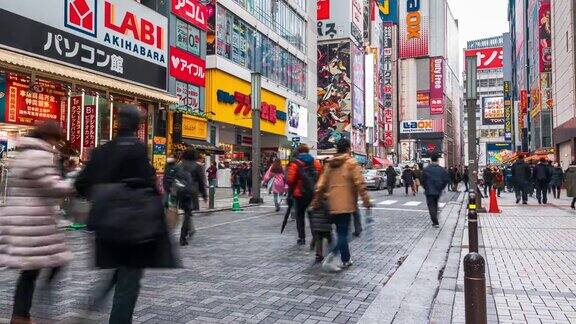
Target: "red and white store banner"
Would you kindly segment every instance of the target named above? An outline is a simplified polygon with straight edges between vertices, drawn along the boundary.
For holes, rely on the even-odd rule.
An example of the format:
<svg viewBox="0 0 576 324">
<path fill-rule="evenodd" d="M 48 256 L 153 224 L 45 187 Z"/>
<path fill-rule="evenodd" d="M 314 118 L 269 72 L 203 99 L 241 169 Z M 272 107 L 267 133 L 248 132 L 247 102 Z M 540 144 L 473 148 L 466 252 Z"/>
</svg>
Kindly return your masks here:
<svg viewBox="0 0 576 324">
<path fill-rule="evenodd" d="M 411 58 L 428 56 L 429 50 L 429 1 L 401 0 L 399 2 L 399 24 L 400 35 L 399 54 L 400 58 Z"/>
<path fill-rule="evenodd" d="M 85 105 L 84 108 L 84 117 L 83 128 L 84 134 L 82 156 L 82 160 L 88 160 L 92 149 L 96 146 L 96 128 L 97 130 L 96 121 L 96 105 Z"/>
<path fill-rule="evenodd" d="M 488 69 L 497 69 L 503 67 L 503 47 L 494 47 L 492 48 L 486 48 L 467 50 L 465 52 L 465 57 L 472 56 L 477 56 L 477 70 Z"/>
<path fill-rule="evenodd" d="M 205 87 L 205 76 L 206 64 L 204 60 L 198 57 L 172 46 L 171 45 L 170 50 L 169 69 L 170 75 L 181 81 L 201 87 Z"/>
<path fill-rule="evenodd" d="M 178 17 L 195 26 L 205 31 L 208 29 L 207 21 L 208 13 L 206 7 L 195 0 L 172 0 L 171 9 L 172 13 Z"/>
<path fill-rule="evenodd" d="M 82 110 L 82 96 L 74 96 L 70 98 L 70 129 L 69 140 L 70 144 L 73 148 L 79 152 L 81 145 Z"/>
<path fill-rule="evenodd" d="M 430 112 L 432 115 L 444 113 L 444 58 L 440 57 L 430 58 L 430 90 L 429 94 L 430 108 Z"/>
</svg>

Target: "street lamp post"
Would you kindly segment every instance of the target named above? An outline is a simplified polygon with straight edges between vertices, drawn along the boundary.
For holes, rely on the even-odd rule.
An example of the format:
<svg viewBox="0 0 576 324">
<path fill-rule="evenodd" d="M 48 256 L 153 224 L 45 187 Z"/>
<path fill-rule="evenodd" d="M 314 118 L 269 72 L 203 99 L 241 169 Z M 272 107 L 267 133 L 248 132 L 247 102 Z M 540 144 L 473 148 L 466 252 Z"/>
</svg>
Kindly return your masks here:
<svg viewBox="0 0 576 324">
<path fill-rule="evenodd" d="M 262 204 L 263 200 L 261 197 L 261 177 L 260 173 L 261 155 L 261 135 L 260 124 L 261 102 L 261 58 L 260 49 L 256 47 L 256 42 L 254 42 L 254 70 L 251 74 L 251 96 L 252 118 L 252 196 L 250 200 L 250 204 Z"/>
<path fill-rule="evenodd" d="M 468 56 L 466 59 L 466 71 L 467 75 L 466 82 L 466 102 L 468 125 L 468 148 L 469 162 L 468 160 L 469 170 L 470 187 L 475 193 L 478 187 L 478 159 L 476 147 L 476 131 L 477 133 L 476 116 L 477 88 L 477 60 L 476 56 Z M 481 195 L 477 191 L 477 211 L 483 212 Z"/>
</svg>

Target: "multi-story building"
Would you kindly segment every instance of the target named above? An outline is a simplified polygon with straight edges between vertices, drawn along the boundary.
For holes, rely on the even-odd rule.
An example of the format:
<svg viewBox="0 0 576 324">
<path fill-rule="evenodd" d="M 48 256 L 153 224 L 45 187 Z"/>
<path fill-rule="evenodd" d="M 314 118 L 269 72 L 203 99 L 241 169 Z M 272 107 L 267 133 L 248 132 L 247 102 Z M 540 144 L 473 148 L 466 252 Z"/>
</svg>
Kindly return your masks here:
<svg viewBox="0 0 576 324">
<path fill-rule="evenodd" d="M 505 138 L 505 124 L 506 120 L 504 107 L 503 80 L 503 36 L 482 39 L 469 41 L 464 52 L 464 56 L 477 56 L 477 94 L 478 98 L 475 115 L 477 128 L 474 145 L 477 147 L 478 165 L 499 164 L 498 154 L 503 150 L 513 150 L 510 139 Z M 463 118 L 464 131 L 463 132 L 465 161 L 468 161 L 468 114 L 464 111 Z M 466 83 L 466 76 L 464 72 L 464 78 Z"/>
<path fill-rule="evenodd" d="M 125 104 L 137 105 L 145 117 L 137 135 L 147 146 L 151 159 L 154 151 L 154 137 L 163 135 L 162 127 L 156 127 L 169 105 L 177 103 L 178 99 L 168 93 L 167 73 L 169 60 L 168 43 L 168 20 L 165 14 L 159 13 L 135 1 L 111 0 L 104 1 L 86 0 L 45 0 L 39 5 L 38 1 L 28 0 L 15 1 L 0 0 L 0 65 L 0 144 L 4 153 L 14 147 L 15 137 L 27 132 L 36 123 L 48 120 L 58 122 L 65 131 L 71 147 L 80 158 L 86 160 L 94 147 L 113 138 L 117 130 L 116 116 L 117 108 Z"/>
<path fill-rule="evenodd" d="M 556 150 L 558 160 L 565 169 L 576 157 L 576 56 L 575 58 L 576 49 L 574 40 L 576 25 L 573 18 L 576 13 L 575 5 L 573 1 L 552 0 L 551 5 L 552 27 L 552 63 L 553 97 L 554 107 L 552 111 L 553 118 L 553 140 Z"/>
<path fill-rule="evenodd" d="M 521 151 L 528 152 L 541 151 L 552 147 L 552 132 L 554 104 L 552 97 L 553 80 L 552 76 L 551 33 L 553 16 L 550 9 L 550 0 L 509 0 L 508 13 L 510 27 L 512 76 L 512 99 L 518 107 L 518 113 L 515 120 L 518 133 Z"/>
<path fill-rule="evenodd" d="M 400 125 L 399 162 L 407 163 L 425 160 L 433 153 L 443 153 L 443 165 L 454 165 L 462 163 L 460 134 L 462 98 L 463 91 L 460 80 L 458 41 L 458 24 L 445 0 L 434 0 L 421 3 L 417 10 L 404 1 L 399 4 L 399 121 Z M 420 18 L 420 25 L 407 27 L 407 19 L 417 11 Z"/>
<path fill-rule="evenodd" d="M 316 4 L 310 1 L 298 0 L 221 0 L 207 1 L 207 17 L 206 79 L 204 100 L 206 104 L 205 112 L 209 121 L 208 140 L 224 151 L 223 160 L 251 160 L 251 112 L 250 101 L 252 72 L 260 72 L 262 76 L 261 104 L 261 137 L 263 161 L 273 156 L 287 158 L 291 146 L 290 139 L 315 146 L 316 140 L 315 123 L 308 122 L 315 120 L 316 58 Z"/>
</svg>

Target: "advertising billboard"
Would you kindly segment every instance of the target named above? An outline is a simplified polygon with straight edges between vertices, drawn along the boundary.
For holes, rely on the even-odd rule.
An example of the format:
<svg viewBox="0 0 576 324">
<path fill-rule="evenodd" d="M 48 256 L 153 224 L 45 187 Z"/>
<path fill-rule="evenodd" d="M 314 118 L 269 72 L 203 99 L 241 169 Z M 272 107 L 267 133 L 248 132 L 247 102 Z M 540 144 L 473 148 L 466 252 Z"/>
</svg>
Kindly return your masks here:
<svg viewBox="0 0 576 324">
<path fill-rule="evenodd" d="M 381 20 L 386 23 L 386 22 L 397 24 L 398 22 L 398 0 L 376 0 L 376 2 Z"/>
<path fill-rule="evenodd" d="M 505 121 L 504 126 L 505 124 L 504 134 L 505 140 L 509 141 L 512 139 L 513 123 L 513 106 L 511 92 L 511 81 L 504 81 L 503 87 L 504 99 L 504 115 Z"/>
<path fill-rule="evenodd" d="M 393 88 L 394 73 L 393 54 L 393 23 L 384 23 L 383 32 L 383 44 L 380 68 L 381 68 L 382 78 L 382 86 L 381 91 L 383 99 L 383 109 L 382 113 L 383 117 L 383 139 L 382 143 L 385 148 L 390 148 L 394 147 L 394 117 L 393 106 L 395 90 Z"/>
<path fill-rule="evenodd" d="M 308 113 L 307 109 L 293 102 L 289 101 L 287 102 L 288 108 L 288 115 L 289 133 L 303 137 L 308 137 Z"/>
<path fill-rule="evenodd" d="M 197 86 L 204 87 L 205 85 L 205 74 L 206 64 L 204 60 L 187 52 L 181 50 L 171 45 L 170 50 L 170 75 L 177 79 Z"/>
<path fill-rule="evenodd" d="M 321 0 L 317 2 L 317 15 L 323 18 L 319 18 L 317 24 L 318 41 L 332 40 L 354 38 L 358 44 L 362 44 L 363 38 L 363 6 L 361 0 Z M 347 5 L 340 5 L 343 1 Z"/>
<path fill-rule="evenodd" d="M 444 58 L 440 57 L 436 57 L 434 58 L 430 58 L 430 90 L 429 94 L 430 108 L 430 114 L 434 115 L 437 114 L 444 114 Z"/>
<path fill-rule="evenodd" d="M 351 100 L 352 94 L 352 89 L 350 67 L 350 41 L 343 41 L 338 43 L 324 44 L 319 45 L 317 50 L 318 60 L 317 102 L 318 106 L 318 150 L 332 150 L 336 142 L 342 138 L 349 138 L 349 133 L 352 127 L 352 104 Z"/>
<path fill-rule="evenodd" d="M 166 90 L 166 71 L 168 56 L 167 18 L 134 1 L 108 0 L 86 0 L 82 1 L 64 0 L 44 0 L 40 6 L 36 0 L 0 0 L 0 31 L 18 31 L 18 35 L 26 35 L 26 37 L 14 37 L 14 33 L 6 32 L 0 33 L 0 46 L 5 46 L 108 75 Z"/>
<path fill-rule="evenodd" d="M 486 143 L 486 158 L 487 164 L 502 164 L 502 158 L 508 155 L 508 152 L 512 150 L 512 143 Z"/>
<path fill-rule="evenodd" d="M 429 56 L 429 1 L 411 0 L 399 0 L 399 30 L 400 34 L 399 53 L 400 58 L 411 58 Z"/>
<path fill-rule="evenodd" d="M 541 73 L 546 72 L 551 72 L 552 64 L 551 39 L 551 23 L 550 2 L 544 0 L 540 2 L 540 6 L 538 14 L 539 18 L 538 29 L 539 27 L 539 61 L 540 65 L 539 70 Z"/>
<path fill-rule="evenodd" d="M 408 134 L 425 133 L 444 132 L 444 119 L 438 119 L 436 120 L 406 120 L 401 122 L 400 129 L 400 134 Z"/>
<path fill-rule="evenodd" d="M 429 91 L 417 91 L 417 108 L 429 108 L 430 106 L 430 95 Z"/>
<path fill-rule="evenodd" d="M 477 56 L 477 70 L 488 69 L 492 69 L 503 68 L 503 47 L 494 47 L 492 48 L 483 48 L 479 49 L 465 50 L 465 57 L 472 56 Z"/>
<path fill-rule="evenodd" d="M 504 98 L 501 96 L 497 96 L 493 97 L 482 97 L 482 120 L 483 118 L 482 125 L 500 125 L 504 124 L 505 120 L 504 105 Z"/>
<path fill-rule="evenodd" d="M 207 22 L 207 8 L 196 0 L 171 0 L 171 10 L 173 14 L 191 24 L 205 31 L 206 31 L 208 27 Z"/>
<path fill-rule="evenodd" d="M 317 0 L 317 20 L 326 20 L 330 18 L 330 4 L 331 0 Z"/>
</svg>

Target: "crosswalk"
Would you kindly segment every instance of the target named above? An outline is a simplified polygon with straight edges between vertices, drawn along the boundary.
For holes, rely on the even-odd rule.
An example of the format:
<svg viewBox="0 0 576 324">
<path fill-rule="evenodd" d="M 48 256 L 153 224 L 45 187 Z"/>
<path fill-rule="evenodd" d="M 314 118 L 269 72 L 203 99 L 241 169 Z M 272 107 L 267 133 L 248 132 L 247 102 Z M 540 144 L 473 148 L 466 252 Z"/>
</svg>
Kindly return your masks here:
<svg viewBox="0 0 576 324">
<path fill-rule="evenodd" d="M 376 202 L 372 202 L 376 205 L 383 206 L 397 206 L 416 207 L 421 205 L 425 205 L 425 203 L 421 201 L 414 201 L 400 202 L 397 200 L 382 200 L 384 201 Z M 441 202 L 440 204 L 439 202 L 439 208 L 441 208 L 445 207 L 446 203 L 445 202 Z"/>
</svg>

